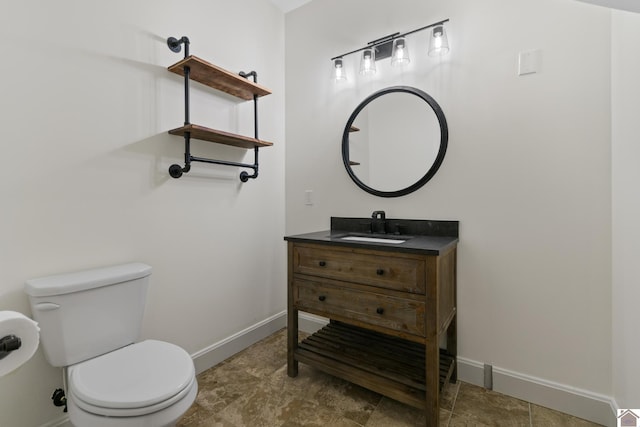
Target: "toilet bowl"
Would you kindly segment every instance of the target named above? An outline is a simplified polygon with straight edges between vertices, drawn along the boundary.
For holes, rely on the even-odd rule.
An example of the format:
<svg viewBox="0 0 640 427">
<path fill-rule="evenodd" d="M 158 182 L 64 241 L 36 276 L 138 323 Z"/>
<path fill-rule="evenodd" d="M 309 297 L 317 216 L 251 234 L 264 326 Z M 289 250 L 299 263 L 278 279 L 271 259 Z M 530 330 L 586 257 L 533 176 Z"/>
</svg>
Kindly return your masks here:
<svg viewBox="0 0 640 427">
<path fill-rule="evenodd" d="M 71 420 L 75 425 L 100 427 L 117 426 L 145 426 L 154 427 L 173 426 L 194 401 L 198 389 L 192 359 L 182 348 L 169 343 L 152 340 L 147 340 L 123 348 L 93 359 L 67 367 L 67 402 Z"/>
<path fill-rule="evenodd" d="M 46 358 L 52 366 L 63 367 L 69 420 L 76 427 L 155 427 L 173 426 L 194 402 L 198 388 L 193 361 L 187 352 L 176 345 L 151 339 L 137 342 L 142 321 L 151 266 L 139 263 L 121 265 L 29 280 L 25 286 L 35 320 L 39 323 L 41 342 Z"/>
</svg>

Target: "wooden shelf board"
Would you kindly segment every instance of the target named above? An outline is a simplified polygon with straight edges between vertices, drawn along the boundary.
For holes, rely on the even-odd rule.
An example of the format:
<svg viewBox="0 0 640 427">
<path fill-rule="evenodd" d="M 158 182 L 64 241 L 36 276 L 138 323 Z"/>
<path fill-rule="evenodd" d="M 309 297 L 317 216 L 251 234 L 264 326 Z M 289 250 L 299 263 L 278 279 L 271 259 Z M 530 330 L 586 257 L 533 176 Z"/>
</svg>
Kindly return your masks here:
<svg viewBox="0 0 640 427">
<path fill-rule="evenodd" d="M 242 99 L 247 100 L 252 100 L 254 95 L 263 96 L 271 94 L 270 90 L 246 78 L 240 76 L 210 63 L 198 57 L 192 55 L 168 67 L 168 70 L 179 75 L 184 76 L 184 66 L 190 67 L 190 79 L 201 83 L 212 88 L 225 92 Z"/>
<path fill-rule="evenodd" d="M 353 126 L 350 126 L 349 132 L 356 132 L 360 131 L 360 129 L 352 125 Z"/>
<path fill-rule="evenodd" d="M 424 408 L 426 403 L 425 396 L 425 363 L 424 346 L 394 337 L 338 322 L 328 325 L 301 342 L 295 353 L 295 358 L 302 362 L 316 367 L 329 373 L 368 388 L 415 407 Z M 440 360 L 439 379 L 440 391 L 448 383 L 454 368 L 455 359 L 444 350 L 440 350 Z"/>
<path fill-rule="evenodd" d="M 191 138 L 210 142 L 223 144 L 242 148 L 249 149 L 256 147 L 268 147 L 273 145 L 273 143 L 253 138 L 217 130 L 198 125 L 190 124 L 168 131 L 169 134 L 180 136 L 184 136 L 186 132 L 190 132 Z"/>
</svg>

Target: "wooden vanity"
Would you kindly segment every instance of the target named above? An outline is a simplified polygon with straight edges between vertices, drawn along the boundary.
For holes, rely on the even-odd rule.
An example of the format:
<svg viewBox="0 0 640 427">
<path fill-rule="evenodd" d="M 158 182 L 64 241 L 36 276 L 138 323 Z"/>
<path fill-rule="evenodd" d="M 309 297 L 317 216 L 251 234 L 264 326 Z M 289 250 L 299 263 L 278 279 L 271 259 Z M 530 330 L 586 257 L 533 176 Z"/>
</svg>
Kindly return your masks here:
<svg viewBox="0 0 640 427">
<path fill-rule="evenodd" d="M 364 219 L 348 219 L 332 218 L 332 230 L 285 237 L 288 242 L 288 376 L 297 377 L 299 361 L 399 401 L 425 410 L 426 426 L 439 426 L 439 393 L 445 385 L 456 380 L 456 251 L 458 237 L 458 222 L 451 221 L 393 220 L 409 231 L 408 236 L 380 236 L 381 241 L 367 242 L 344 240 L 346 236 L 367 236 L 356 231 Z M 299 310 L 329 318 L 329 324 L 302 341 L 298 341 L 298 314 Z M 384 243 L 387 237 L 404 241 L 400 243 Z"/>
</svg>

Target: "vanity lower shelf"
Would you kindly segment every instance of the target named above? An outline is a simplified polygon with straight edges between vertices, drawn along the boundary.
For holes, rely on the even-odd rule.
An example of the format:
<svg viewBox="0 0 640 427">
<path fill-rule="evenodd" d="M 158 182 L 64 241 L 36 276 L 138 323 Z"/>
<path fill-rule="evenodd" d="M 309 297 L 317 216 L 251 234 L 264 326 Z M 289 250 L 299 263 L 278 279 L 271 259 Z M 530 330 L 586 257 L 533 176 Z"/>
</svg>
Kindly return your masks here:
<svg viewBox="0 0 640 427">
<path fill-rule="evenodd" d="M 326 372 L 420 409 L 425 408 L 426 399 L 425 390 L 426 365 L 424 345 L 339 322 L 332 322 L 299 343 L 294 353 L 296 360 L 315 367 Z M 454 371 L 455 358 L 445 350 L 440 349 L 439 362 L 439 387 L 440 391 L 448 383 Z"/>
</svg>

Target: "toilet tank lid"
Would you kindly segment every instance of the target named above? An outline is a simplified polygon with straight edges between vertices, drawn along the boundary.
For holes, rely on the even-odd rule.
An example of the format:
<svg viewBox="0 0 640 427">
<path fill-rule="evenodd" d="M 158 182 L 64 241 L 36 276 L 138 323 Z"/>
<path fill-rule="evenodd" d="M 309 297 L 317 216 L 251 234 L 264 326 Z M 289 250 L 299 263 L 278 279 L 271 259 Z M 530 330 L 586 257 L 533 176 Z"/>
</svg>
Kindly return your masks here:
<svg viewBox="0 0 640 427">
<path fill-rule="evenodd" d="M 111 285 L 141 278 L 150 275 L 152 270 L 151 266 L 141 263 L 130 263 L 126 264 L 93 269 L 70 273 L 49 276 L 27 280 L 25 284 L 25 292 L 30 296 L 50 296 L 66 294 Z"/>
</svg>

